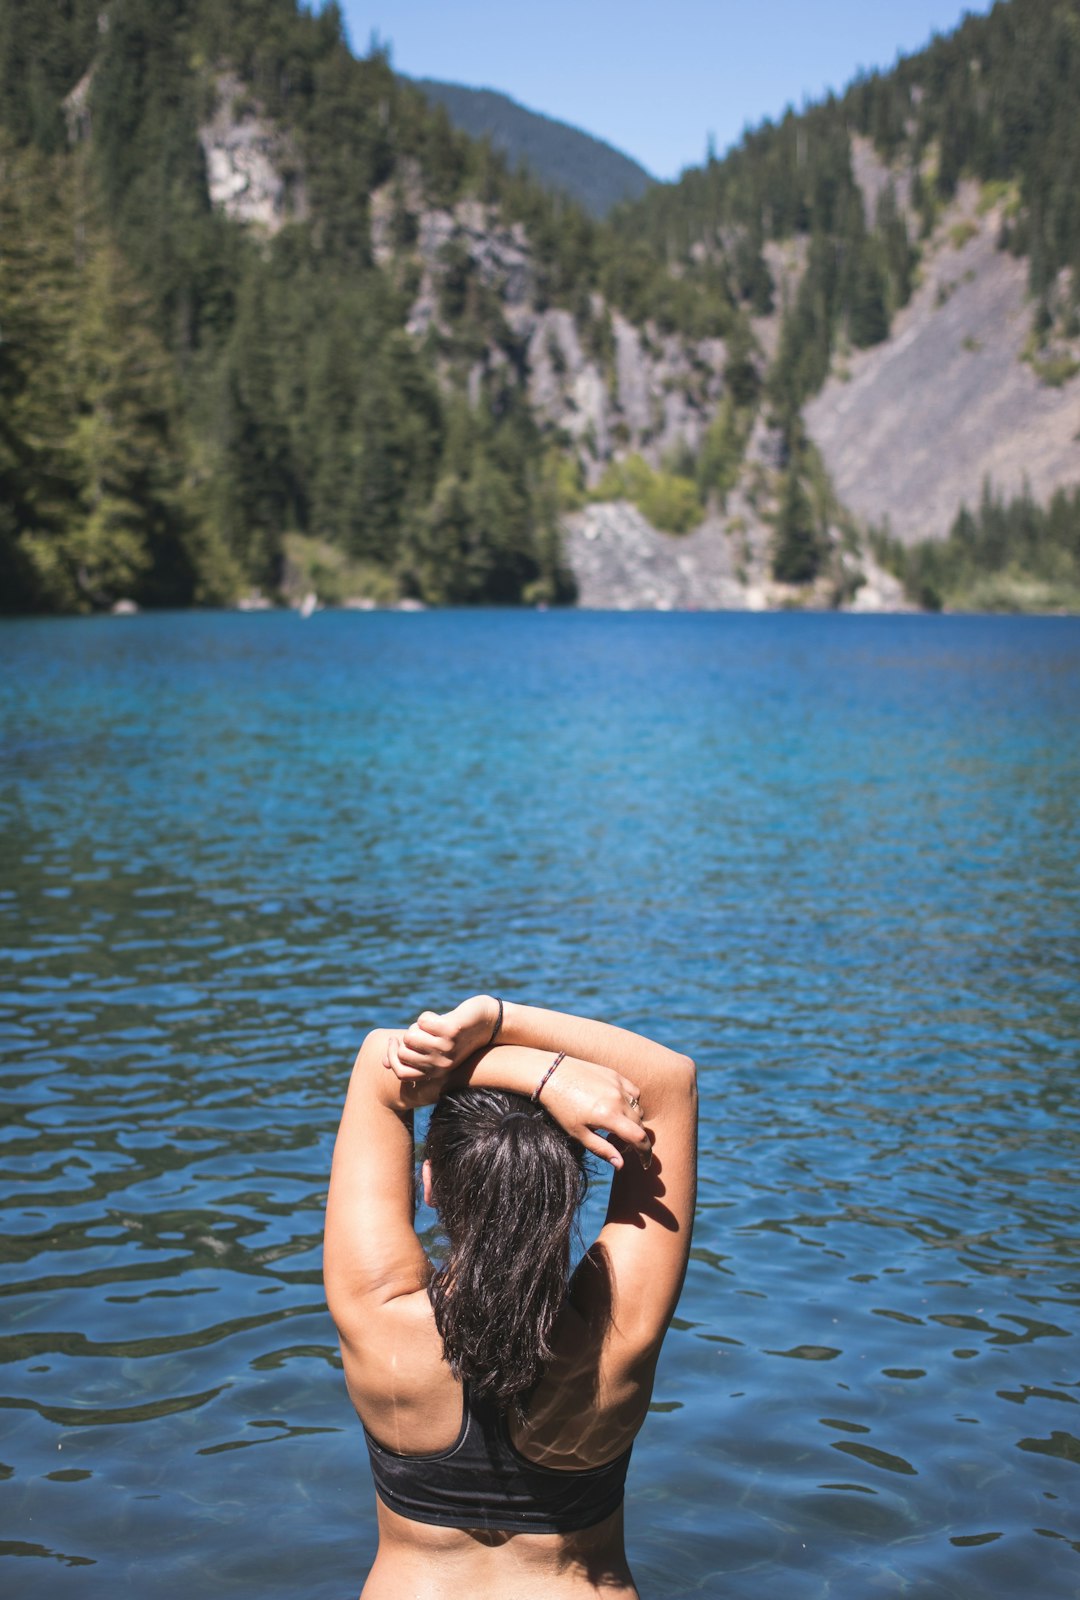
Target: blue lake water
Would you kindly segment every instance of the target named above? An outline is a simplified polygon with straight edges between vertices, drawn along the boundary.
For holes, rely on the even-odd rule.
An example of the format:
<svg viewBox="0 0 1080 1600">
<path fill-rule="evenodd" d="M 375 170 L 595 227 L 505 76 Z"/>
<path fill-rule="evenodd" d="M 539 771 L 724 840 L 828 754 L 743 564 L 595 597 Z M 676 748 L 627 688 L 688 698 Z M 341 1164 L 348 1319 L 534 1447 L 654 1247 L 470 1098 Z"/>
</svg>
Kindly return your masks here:
<svg viewBox="0 0 1080 1600">
<path fill-rule="evenodd" d="M 177 616 L 1 624 L 0 1098 L 0 1582 L 21 1600 L 272 1596 L 342 1600 L 359 1592 L 374 1550 L 373 1498 L 361 1432 L 348 1406 L 320 1284 L 320 1229 L 332 1141 L 352 1055 L 364 1031 L 483 989 L 608 1017 L 693 1052 L 702 1070 L 701 1199 L 689 1279 L 630 1476 L 629 1551 L 644 1599 L 864 1600 L 868 1597 L 1077 1597 L 1080 1581 L 1080 623 L 1066 619 L 494 614 Z"/>
</svg>

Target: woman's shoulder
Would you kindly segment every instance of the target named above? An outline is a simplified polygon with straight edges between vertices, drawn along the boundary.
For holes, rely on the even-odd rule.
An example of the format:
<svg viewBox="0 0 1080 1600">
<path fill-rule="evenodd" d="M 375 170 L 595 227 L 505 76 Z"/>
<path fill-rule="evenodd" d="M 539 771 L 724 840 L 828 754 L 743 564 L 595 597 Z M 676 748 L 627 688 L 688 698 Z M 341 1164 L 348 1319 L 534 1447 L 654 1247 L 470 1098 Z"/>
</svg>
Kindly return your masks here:
<svg viewBox="0 0 1080 1600">
<path fill-rule="evenodd" d="M 651 1373 L 614 1382 L 605 1359 L 605 1329 L 587 1320 L 571 1300 L 567 1300 L 552 1335 L 553 1354 L 535 1391 L 531 1396 L 524 1421 L 510 1420 L 512 1442 L 530 1459 L 568 1470 L 596 1467 L 610 1462 L 632 1444 L 647 1414 L 652 1385 Z"/>
<path fill-rule="evenodd" d="M 453 1443 L 461 1423 L 462 1387 L 449 1370 L 425 1290 L 389 1301 L 342 1350 L 349 1392 L 361 1421 L 372 1435 L 405 1455 L 434 1452 Z"/>
</svg>

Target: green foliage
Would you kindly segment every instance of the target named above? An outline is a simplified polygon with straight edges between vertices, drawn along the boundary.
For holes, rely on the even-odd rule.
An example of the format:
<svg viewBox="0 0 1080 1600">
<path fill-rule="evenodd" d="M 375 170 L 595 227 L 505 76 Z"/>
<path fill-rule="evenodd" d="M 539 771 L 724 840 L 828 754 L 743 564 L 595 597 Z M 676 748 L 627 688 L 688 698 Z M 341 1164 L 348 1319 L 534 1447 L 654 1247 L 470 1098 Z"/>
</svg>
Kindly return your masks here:
<svg viewBox="0 0 1080 1600">
<path fill-rule="evenodd" d="M 698 492 L 703 503 L 713 493 L 723 505 L 727 494 L 737 482 L 752 424 L 753 411 L 740 409 L 735 392 L 729 389 L 715 417 L 705 433 L 695 466 Z"/>
<path fill-rule="evenodd" d="M 550 448 L 545 456 L 543 466 L 548 492 L 553 498 L 557 513 L 567 513 L 581 509 L 588 501 L 581 464 L 578 456 L 565 454 L 556 448 Z"/>
<path fill-rule="evenodd" d="M 951 227 L 949 231 L 949 237 L 950 243 L 954 249 L 959 250 L 978 233 L 978 225 L 969 219 L 963 219 Z"/>
<path fill-rule="evenodd" d="M 460 396 L 471 367 L 487 368 L 492 347 L 513 365 L 521 359 L 497 301 L 463 248 L 451 247 L 440 291 L 446 332 L 424 349 L 403 332 L 408 299 L 370 259 L 369 192 L 393 183 L 395 244 L 407 256 L 416 234 L 406 195 L 418 172 L 426 201 L 449 205 L 473 190 L 534 228 L 548 293 L 581 292 L 595 272 L 591 223 L 462 137 L 375 53 L 359 62 L 348 53 L 335 6 L 310 15 L 290 0 L 112 0 L 107 30 L 76 25 L 77 4 L 24 0 L 0 12 L 0 36 L 26 69 L 19 77 L 0 67 L 0 109 L 11 132 L 0 149 L 0 490 L 0 566 L 6 604 L 19 609 L 91 609 L 128 594 L 146 605 L 227 599 L 249 585 L 276 591 L 290 551 L 335 551 L 340 585 L 366 573 L 364 592 L 466 602 L 565 599 L 572 589 L 557 546 L 560 483 L 508 377 L 484 379 L 475 415 Z M 280 120 L 300 154 L 311 218 L 264 241 L 210 210 L 198 124 L 214 106 L 208 63 L 240 72 L 254 107 Z M 90 143 L 74 154 L 39 154 L 62 143 L 62 97 L 91 64 Z"/>
<path fill-rule="evenodd" d="M 1080 490 L 1057 492 L 1046 509 L 1037 505 L 1027 491 L 1009 501 L 994 495 L 987 484 L 976 513 L 962 507 L 946 539 L 907 545 L 879 534 L 874 541 L 876 555 L 901 579 L 914 600 L 929 609 L 1028 611 L 1080 609 Z"/>
<path fill-rule="evenodd" d="M 393 575 L 380 565 L 353 561 L 338 547 L 325 541 L 295 533 L 284 535 L 283 548 L 287 590 L 296 600 L 313 591 L 321 602 L 334 605 L 354 600 L 366 600 L 378 605 L 393 604 L 400 596 L 399 587 Z"/>
<path fill-rule="evenodd" d="M 610 465 L 591 495 L 594 500 L 626 499 L 630 501 L 655 528 L 675 534 L 683 534 L 692 530 L 702 520 L 703 504 L 695 479 L 680 473 L 667 470 L 656 471 L 639 455 L 631 455 L 626 460 Z"/>
<path fill-rule="evenodd" d="M 887 72 L 863 77 L 844 95 L 753 129 L 723 160 L 712 160 L 614 214 L 614 223 L 643 280 L 645 254 L 679 263 L 684 283 L 698 281 L 709 263 L 725 260 L 731 298 L 756 314 L 768 308 L 771 287 L 762 254 L 763 241 L 801 236 L 808 240 L 809 269 L 784 317 L 780 351 L 768 384 L 774 402 L 798 406 L 824 382 L 840 337 L 862 347 L 886 338 L 893 313 L 909 299 L 916 256 L 892 189 L 886 187 L 871 225 L 851 170 L 851 130 L 872 137 L 885 161 L 908 165 L 915 175 L 911 200 L 928 236 L 941 204 L 953 194 L 961 175 L 972 174 L 1009 202 L 1006 239 L 1012 250 L 1029 255 L 1032 292 L 1040 297 L 1068 265 L 1080 284 L 1080 11 L 1077 0 L 1008 0 L 984 16 L 968 16 L 958 30 Z M 961 225 L 954 242 L 964 243 L 969 228 Z"/>
<path fill-rule="evenodd" d="M 14 150 L 0 147 L 0 310 L 5 336 L 0 349 L 0 562 L 7 608 L 86 610 L 129 596 L 145 603 L 194 598 L 200 567 L 213 568 L 215 552 L 193 527 L 172 367 L 155 331 L 152 308 L 90 205 L 78 197 L 75 172 L 59 158 Z"/>
<path fill-rule="evenodd" d="M 828 530 L 829 518 L 837 512 L 830 483 L 819 455 L 807 438 L 800 417 L 794 408 L 774 416 L 774 423 L 781 428 L 783 471 L 774 523 L 771 557 L 772 574 L 777 581 L 801 586 L 812 583 L 823 571 L 830 553 Z"/>
<path fill-rule="evenodd" d="M 853 272 L 849 300 L 848 326 L 852 344 L 865 349 L 888 338 L 890 320 L 888 309 L 888 283 L 882 249 L 877 239 L 865 242 L 860 252 Z"/>
<path fill-rule="evenodd" d="M 1080 362 L 1066 352 L 1045 356 L 1032 356 L 1030 362 L 1032 369 L 1041 381 L 1049 387 L 1062 387 L 1080 372 Z"/>
<path fill-rule="evenodd" d="M 430 604 L 513 604 L 523 598 L 557 600 L 569 598 L 570 582 L 560 563 L 554 532 L 555 502 L 542 472 L 535 478 L 533 425 L 522 405 L 508 402 L 501 419 L 471 409 L 461 400 L 447 407 L 445 443 L 432 498 L 412 523 L 402 564 L 405 588 Z"/>
<path fill-rule="evenodd" d="M 100 0 L 55 0 L 46 6 L 38 0 L 5 0 L 0 9 L 0 125 L 6 128 L 18 146 L 30 144 L 49 154 L 63 149 L 66 141 L 62 99 L 86 71 L 97 45 Z"/>
<path fill-rule="evenodd" d="M 616 351 L 614 332 L 610 310 L 604 305 L 598 315 L 594 308 L 592 295 L 584 293 L 578 299 L 575 309 L 575 318 L 586 355 L 597 364 L 602 372 L 611 372 L 614 366 Z"/>
<path fill-rule="evenodd" d="M 784 474 L 776 520 L 772 554 L 772 574 L 777 581 L 797 585 L 808 584 L 816 578 L 822 566 L 823 551 L 811 503 L 797 466 L 791 465 Z"/>
<path fill-rule="evenodd" d="M 741 316 L 734 316 L 731 321 L 727 336 L 724 375 L 727 390 L 737 407 L 752 408 L 760 396 L 761 386 L 754 341 L 745 318 Z"/>
<path fill-rule="evenodd" d="M 74 514 L 78 488 L 70 451 L 75 412 L 66 378 L 67 356 L 75 314 L 75 288 L 66 203 L 68 196 L 56 162 L 31 151 L 17 153 L 6 138 L 0 141 L 0 396 L 0 571 L 5 609 L 21 609 L 44 603 L 65 584 L 55 550 L 57 536 Z"/>
<path fill-rule="evenodd" d="M 748 227 L 739 231 L 732 254 L 732 269 L 737 295 L 757 315 L 766 315 L 773 310 L 773 282 L 762 253 L 763 233 L 760 216 L 755 216 Z"/>
<path fill-rule="evenodd" d="M 854 344 L 866 345 L 887 337 L 890 313 L 910 294 L 912 254 L 893 193 L 886 191 L 874 229 L 867 229 L 862 198 L 852 173 L 849 135 L 843 107 L 833 99 L 798 116 L 790 111 L 778 125 L 766 121 L 725 158 L 685 174 L 678 184 L 651 191 L 635 207 L 616 214 L 616 226 L 639 257 L 650 247 L 681 263 L 679 283 L 701 285 L 708 273 L 725 275 L 728 297 L 748 313 L 760 316 L 774 308 L 774 287 L 763 255 L 766 240 L 808 235 L 808 266 L 793 303 L 785 311 L 779 354 L 768 386 L 774 402 L 797 406 L 825 380 L 837 336 L 845 331 Z M 741 405 L 756 399 L 757 374 L 742 354 L 729 359 L 729 381 Z M 738 329 L 738 320 L 729 309 L 726 319 L 729 333 Z M 720 239 L 728 240 L 729 256 L 721 255 Z"/>
<path fill-rule="evenodd" d="M 189 518 L 183 495 L 184 463 L 177 432 L 171 363 L 152 329 L 145 301 L 116 247 L 105 238 L 88 254 L 79 285 L 78 314 L 71 331 L 69 379 L 79 397 L 70 446 L 79 490 L 78 515 L 66 541 L 66 561 L 75 572 L 80 592 L 94 604 L 136 593 L 144 603 L 194 591 L 195 577 L 187 535 Z"/>
</svg>

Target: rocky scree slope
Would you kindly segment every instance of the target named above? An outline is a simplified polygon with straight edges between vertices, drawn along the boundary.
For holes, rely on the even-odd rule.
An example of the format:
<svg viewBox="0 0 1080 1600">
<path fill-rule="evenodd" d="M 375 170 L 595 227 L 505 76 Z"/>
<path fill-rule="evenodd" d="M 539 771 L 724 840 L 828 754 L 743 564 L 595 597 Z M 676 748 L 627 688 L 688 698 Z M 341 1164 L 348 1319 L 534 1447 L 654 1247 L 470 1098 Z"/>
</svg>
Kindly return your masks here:
<svg viewBox="0 0 1080 1600">
<path fill-rule="evenodd" d="M 864 521 L 888 527 L 903 542 L 946 536 L 961 505 L 976 506 L 986 483 L 1004 495 L 1020 494 L 1026 484 L 1040 503 L 1080 480 L 1080 370 L 1056 385 L 1045 378 L 1054 368 L 1032 351 L 1032 306 L 1027 290 L 1028 262 L 997 247 L 1008 196 L 989 197 L 975 182 L 963 182 L 922 249 L 920 279 L 908 305 L 896 315 L 888 340 L 867 350 L 838 353 L 825 388 L 806 405 L 805 419 L 842 502 Z M 872 196 L 883 172 L 864 148 L 854 170 Z M 1068 373 L 1073 353 L 1066 347 L 1056 352 L 1059 373 Z M 1070 286 L 1063 281 L 1056 294 L 1064 304 Z"/>
</svg>

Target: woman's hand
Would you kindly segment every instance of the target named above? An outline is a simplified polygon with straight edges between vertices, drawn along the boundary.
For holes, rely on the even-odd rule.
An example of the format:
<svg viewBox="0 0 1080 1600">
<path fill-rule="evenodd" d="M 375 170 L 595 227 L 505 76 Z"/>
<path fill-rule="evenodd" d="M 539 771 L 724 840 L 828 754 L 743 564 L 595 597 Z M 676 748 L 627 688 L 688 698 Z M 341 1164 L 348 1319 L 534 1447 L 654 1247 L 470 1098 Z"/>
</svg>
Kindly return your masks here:
<svg viewBox="0 0 1080 1600">
<path fill-rule="evenodd" d="M 410 1080 L 423 1080 L 429 1084 L 442 1083 L 446 1075 L 491 1041 L 500 1016 L 498 1002 L 490 996 L 474 996 L 442 1015 L 426 1010 L 403 1035 L 392 1037 L 388 1045 L 385 1064 L 403 1084 Z"/>
<path fill-rule="evenodd" d="M 380 1102 L 396 1112 L 402 1113 L 414 1111 L 437 1101 L 447 1080 L 445 1073 L 427 1080 L 416 1077 L 400 1078 L 392 1073 L 384 1073 L 378 1095 Z M 392 1035 L 387 1043 L 386 1052 L 392 1051 L 400 1041 Z M 390 1065 L 384 1053 L 383 1066 Z"/>
<path fill-rule="evenodd" d="M 600 1137 L 596 1130 L 603 1129 L 614 1139 L 634 1150 L 646 1170 L 652 1163 L 651 1139 L 645 1128 L 638 1086 L 616 1070 L 577 1058 L 566 1057 L 544 1085 L 540 1103 L 569 1135 L 617 1169 L 623 1166 L 623 1155 L 614 1143 Z"/>
</svg>

